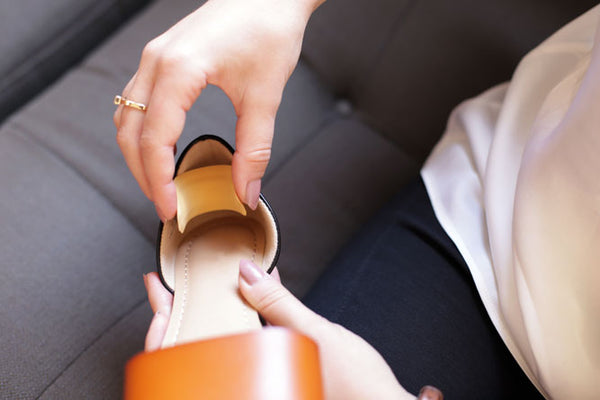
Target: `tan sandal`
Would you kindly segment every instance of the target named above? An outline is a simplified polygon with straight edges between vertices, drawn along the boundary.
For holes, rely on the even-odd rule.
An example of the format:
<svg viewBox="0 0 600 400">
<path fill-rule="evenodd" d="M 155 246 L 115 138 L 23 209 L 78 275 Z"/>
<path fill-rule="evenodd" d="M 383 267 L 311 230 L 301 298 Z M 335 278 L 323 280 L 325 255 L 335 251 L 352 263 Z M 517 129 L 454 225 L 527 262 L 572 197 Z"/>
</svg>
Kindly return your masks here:
<svg viewBox="0 0 600 400">
<path fill-rule="evenodd" d="M 157 252 L 159 274 L 165 287 L 174 293 L 173 308 L 161 350 L 137 355 L 127 364 L 125 379 L 125 400 L 151 399 L 322 399 L 322 389 L 317 346 L 310 338 L 287 329 L 270 327 L 263 328 L 258 315 L 242 298 L 238 290 L 239 261 L 247 258 L 269 273 L 274 268 L 279 254 L 280 236 L 277 219 L 262 194 L 255 211 L 243 205 L 236 196 L 231 176 L 232 148 L 220 138 L 213 136 L 201 136 L 192 142 L 183 152 L 176 166 L 175 183 L 177 190 L 177 219 L 160 225 Z"/>
</svg>

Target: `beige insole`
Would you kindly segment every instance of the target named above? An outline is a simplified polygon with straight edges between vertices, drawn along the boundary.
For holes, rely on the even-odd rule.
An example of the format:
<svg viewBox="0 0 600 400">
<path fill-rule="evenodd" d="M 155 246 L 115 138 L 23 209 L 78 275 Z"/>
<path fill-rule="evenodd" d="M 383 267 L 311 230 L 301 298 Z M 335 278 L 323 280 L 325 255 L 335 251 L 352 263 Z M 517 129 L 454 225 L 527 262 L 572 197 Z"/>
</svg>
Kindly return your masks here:
<svg viewBox="0 0 600 400">
<path fill-rule="evenodd" d="M 238 279 L 239 263 L 241 259 L 249 259 L 262 268 L 266 268 L 263 264 L 263 256 L 265 249 L 265 234 L 261 226 L 251 218 L 234 216 L 221 218 L 203 224 L 186 235 L 177 252 L 175 263 L 175 290 L 172 312 L 165 337 L 163 341 L 163 347 L 219 336 L 244 332 L 262 327 L 257 313 L 243 299 L 238 289 Z"/>
</svg>

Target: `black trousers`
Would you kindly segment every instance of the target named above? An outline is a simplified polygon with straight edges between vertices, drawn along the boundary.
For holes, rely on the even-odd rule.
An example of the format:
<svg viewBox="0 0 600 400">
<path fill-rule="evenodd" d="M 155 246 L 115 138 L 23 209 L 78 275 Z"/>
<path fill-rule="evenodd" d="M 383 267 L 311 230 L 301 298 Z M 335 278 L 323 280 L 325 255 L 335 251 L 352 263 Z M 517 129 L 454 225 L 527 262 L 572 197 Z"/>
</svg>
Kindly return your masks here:
<svg viewBox="0 0 600 400">
<path fill-rule="evenodd" d="M 415 395 L 423 385 L 430 384 L 442 389 L 446 399 L 543 399 L 513 358 L 493 326 L 479 297 L 469 271 L 459 252 L 437 221 L 423 183 L 420 179 L 403 189 L 390 204 L 379 213 L 341 253 L 304 299 L 308 306 L 330 320 L 339 323 L 364 338 L 381 353 L 393 370 L 399 382 Z"/>
</svg>

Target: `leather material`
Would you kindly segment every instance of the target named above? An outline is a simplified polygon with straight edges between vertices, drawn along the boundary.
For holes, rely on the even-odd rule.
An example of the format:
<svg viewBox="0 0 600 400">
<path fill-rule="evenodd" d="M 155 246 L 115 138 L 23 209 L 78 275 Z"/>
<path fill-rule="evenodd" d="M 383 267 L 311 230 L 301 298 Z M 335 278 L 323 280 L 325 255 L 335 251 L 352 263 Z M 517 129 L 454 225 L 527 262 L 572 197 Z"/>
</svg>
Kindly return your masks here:
<svg viewBox="0 0 600 400">
<path fill-rule="evenodd" d="M 159 266 L 163 282 L 174 289 L 173 306 L 161 350 L 137 355 L 127 364 L 125 380 L 125 399 L 271 399 L 286 400 L 323 399 L 317 346 L 310 338 L 284 328 L 263 328 L 258 315 L 241 296 L 237 287 L 240 259 L 249 259 L 265 270 L 272 270 L 279 253 L 279 231 L 274 214 L 262 196 L 255 211 L 239 204 L 231 179 L 232 149 L 219 138 L 203 136 L 197 139 L 186 148 L 177 164 L 175 176 L 178 198 L 179 230 L 175 219 L 166 222 L 159 231 Z"/>
<path fill-rule="evenodd" d="M 220 138 L 213 136 L 200 136 L 184 149 L 178 161 L 174 179 L 178 194 L 177 218 L 168 221 L 162 226 L 159 244 L 159 271 L 166 286 L 173 289 L 174 294 L 172 312 L 162 344 L 163 348 L 179 344 L 262 329 L 259 316 L 241 296 L 237 288 L 239 262 L 243 259 L 249 259 L 266 272 L 273 268 L 279 249 L 279 238 L 277 222 L 272 211 L 261 197 L 255 210 L 246 207 L 238 200 L 234 190 L 231 174 L 232 148 Z M 181 225 L 186 225 L 182 232 Z"/>
<path fill-rule="evenodd" d="M 174 178 L 188 171 L 209 166 L 226 165 L 231 165 L 234 150 L 228 143 L 218 136 L 210 135 L 201 135 L 190 143 L 182 152 L 176 164 Z M 174 279 L 174 258 L 179 244 L 183 238 L 178 228 L 175 219 L 159 224 L 156 256 L 158 273 L 164 286 L 173 293 Z M 279 223 L 273 211 L 265 198 L 261 193 L 256 211 L 246 208 L 246 212 L 249 217 L 259 222 L 265 231 L 266 237 L 266 247 L 263 262 L 267 265 L 266 269 L 269 273 L 276 265 L 279 256 L 281 243 Z M 198 223 L 203 221 L 194 221 Z"/>
<path fill-rule="evenodd" d="M 317 347 L 313 341 L 305 336 L 282 328 L 269 327 L 259 331 L 197 342 L 173 347 L 149 353 L 142 353 L 133 358 L 126 366 L 124 400 L 187 399 L 220 400 L 230 399 L 243 400 L 321 400 L 323 396 Z"/>
<path fill-rule="evenodd" d="M 227 165 L 215 165 L 195 169 L 187 171 L 175 177 L 174 181 L 177 195 L 177 219 L 179 232 L 183 233 L 188 223 L 195 217 L 214 211 L 223 211 L 227 210 L 236 212 L 244 216 L 247 214 L 245 207 L 236 195 L 233 183 L 232 176 L 231 166 Z"/>
</svg>

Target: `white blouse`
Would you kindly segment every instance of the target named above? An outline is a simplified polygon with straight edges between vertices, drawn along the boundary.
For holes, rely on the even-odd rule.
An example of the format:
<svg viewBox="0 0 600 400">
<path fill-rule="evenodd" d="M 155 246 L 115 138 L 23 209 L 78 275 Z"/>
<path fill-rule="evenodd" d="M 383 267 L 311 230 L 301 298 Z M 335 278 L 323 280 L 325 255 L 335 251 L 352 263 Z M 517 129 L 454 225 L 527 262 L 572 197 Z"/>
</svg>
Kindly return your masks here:
<svg viewBox="0 0 600 400">
<path fill-rule="evenodd" d="M 437 218 L 466 260 L 484 305 L 492 321 L 508 348 L 530 379 L 548 399 L 600 399 L 600 34 L 595 34 L 600 20 L 599 5 L 569 24 L 540 45 L 521 61 L 511 82 L 494 88 L 460 105 L 451 115 L 446 132 L 429 157 L 421 172 Z"/>
</svg>

